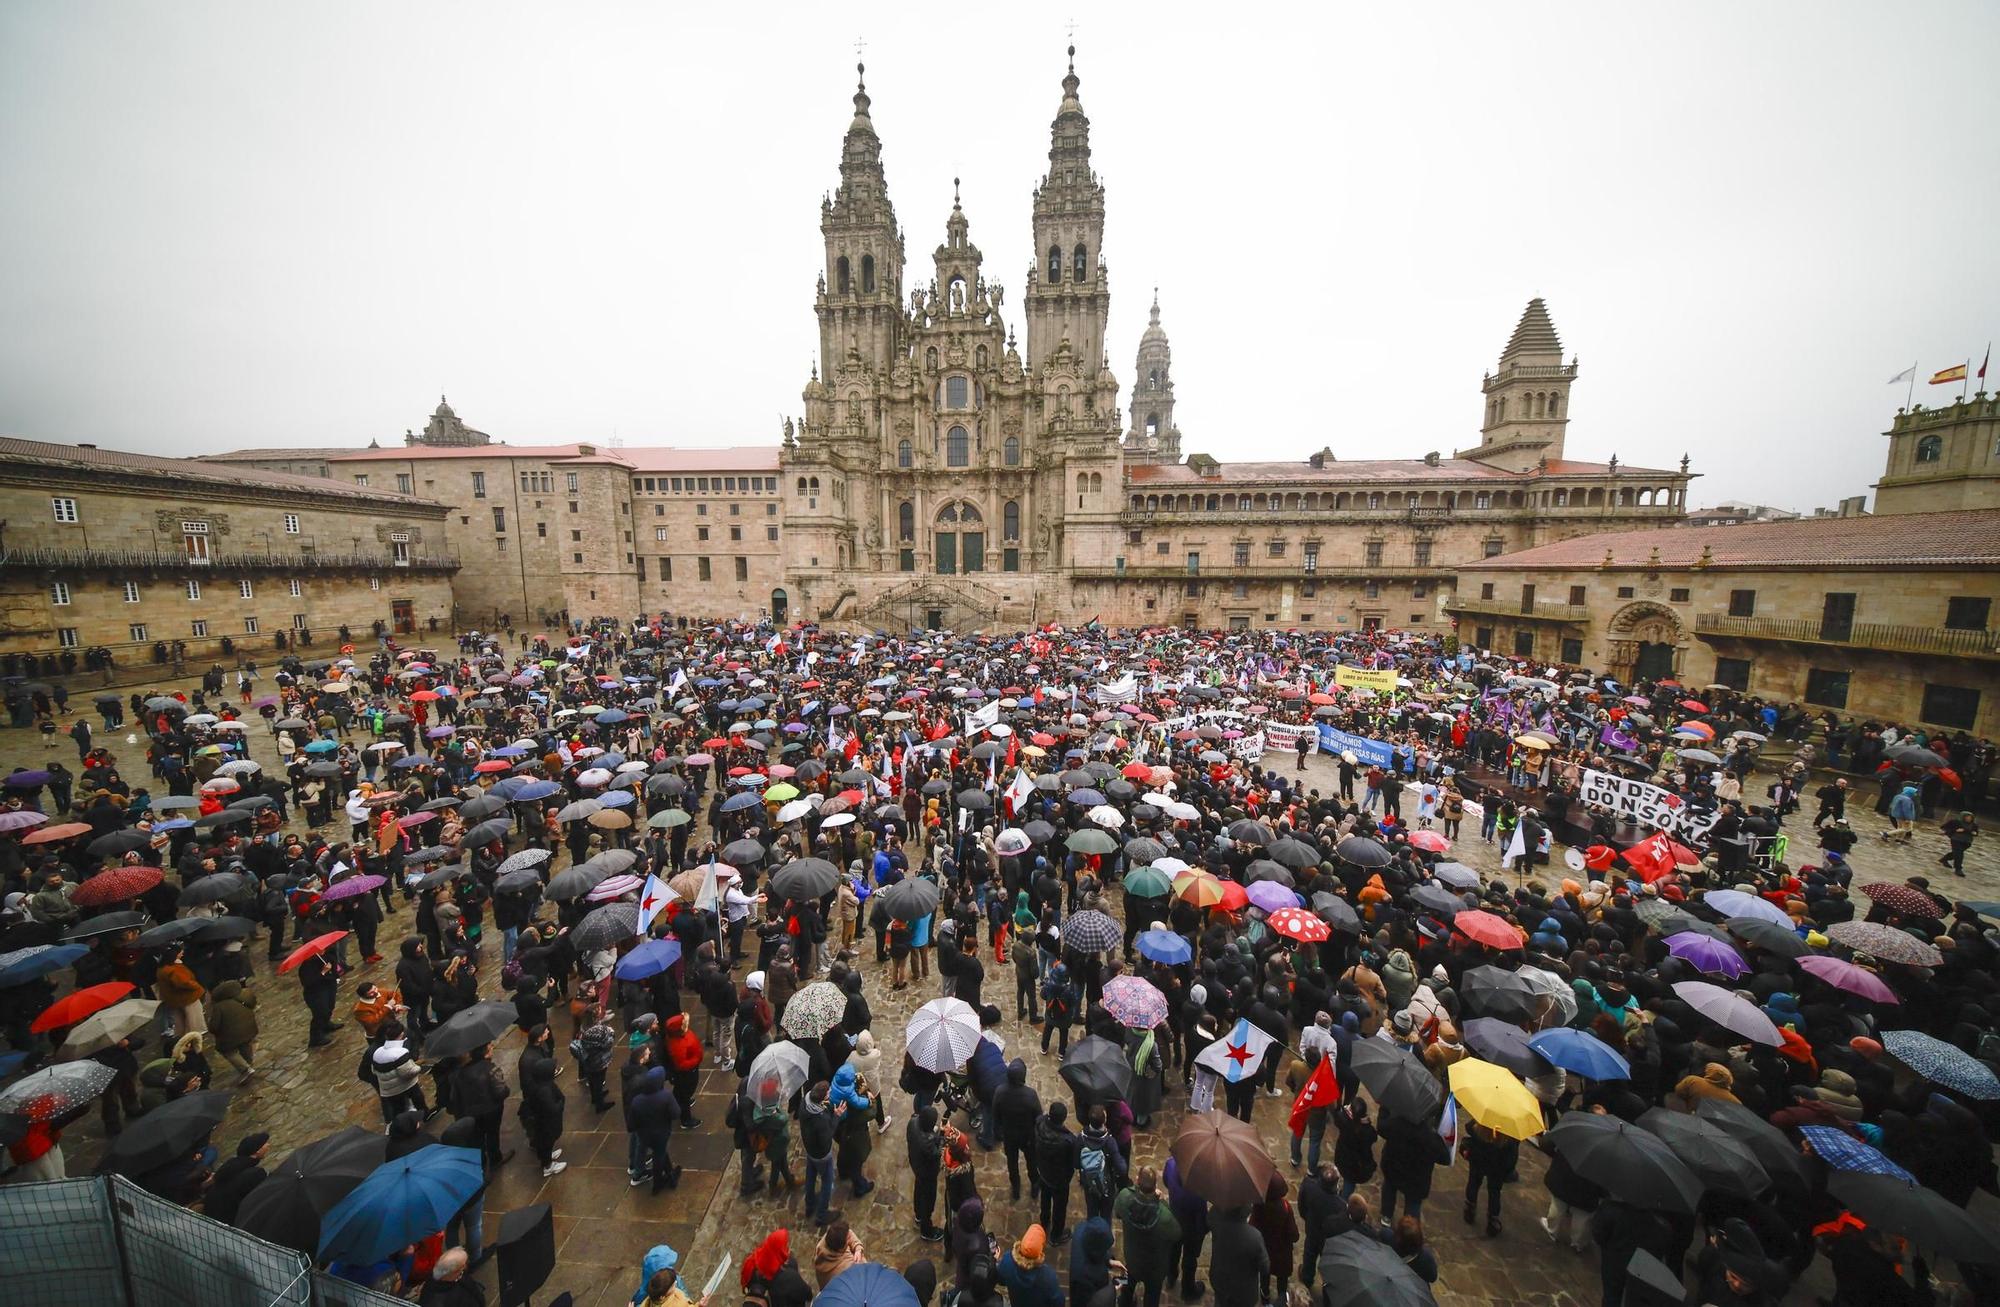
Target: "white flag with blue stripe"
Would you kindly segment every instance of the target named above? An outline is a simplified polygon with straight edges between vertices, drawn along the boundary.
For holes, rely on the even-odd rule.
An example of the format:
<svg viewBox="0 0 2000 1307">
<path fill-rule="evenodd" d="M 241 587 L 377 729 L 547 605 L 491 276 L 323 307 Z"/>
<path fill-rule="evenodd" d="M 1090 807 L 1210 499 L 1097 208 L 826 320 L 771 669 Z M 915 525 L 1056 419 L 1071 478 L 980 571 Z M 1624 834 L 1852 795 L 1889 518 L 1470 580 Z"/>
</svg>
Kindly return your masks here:
<svg viewBox="0 0 2000 1307">
<path fill-rule="evenodd" d="M 1266 1052 L 1274 1041 L 1272 1036 L 1254 1025 L 1246 1018 L 1241 1018 L 1227 1035 L 1208 1046 L 1197 1058 L 1197 1063 L 1209 1067 L 1232 1084 L 1253 1078 L 1260 1069 Z"/>
</svg>

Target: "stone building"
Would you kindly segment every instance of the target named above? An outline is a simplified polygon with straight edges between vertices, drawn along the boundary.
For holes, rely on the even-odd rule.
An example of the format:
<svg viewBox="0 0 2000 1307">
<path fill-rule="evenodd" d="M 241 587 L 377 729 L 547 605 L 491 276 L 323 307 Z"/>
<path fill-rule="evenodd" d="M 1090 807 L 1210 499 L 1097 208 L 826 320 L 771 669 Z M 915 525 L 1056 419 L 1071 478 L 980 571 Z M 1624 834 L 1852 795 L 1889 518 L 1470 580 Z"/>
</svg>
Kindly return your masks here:
<svg viewBox="0 0 2000 1307">
<path fill-rule="evenodd" d="M 702 618 L 772 616 L 781 623 L 793 616 L 782 573 L 784 541 L 777 446 L 701 449 L 638 447 L 618 451 L 631 470 L 637 558 L 637 612 L 665 612 Z"/>
<path fill-rule="evenodd" d="M 1094 170 L 1072 53 L 1031 218 L 1037 259 L 1024 280 L 1025 353 L 1002 315 L 1003 287 L 986 274 L 956 193 L 927 276 L 906 268 L 903 232 L 891 203 L 869 95 L 858 88 L 841 152 L 839 187 L 821 205 L 824 258 L 815 301 L 821 345 L 800 420 L 784 422 L 784 585 L 798 616 L 852 626 L 977 628 L 1099 617 L 1108 623 L 1235 626 L 1429 626 L 1441 620 L 1437 600 L 1460 563 L 1583 533 L 1672 522 L 1684 512 L 1689 472 L 1574 460 L 1564 450 L 1576 375 L 1541 299 L 1530 302 L 1483 390 L 1480 441 L 1451 458 L 1338 460 L 1330 449 L 1296 462 L 1224 463 L 1199 452 L 1182 459 L 1168 344 L 1157 295 L 1137 352 L 1128 428 L 1106 352 L 1110 289 L 1104 238 L 1105 189 Z"/>
<path fill-rule="evenodd" d="M 147 661 L 179 641 L 190 659 L 285 649 L 309 638 L 314 647 L 332 648 L 340 625 L 363 640 L 377 628 L 413 634 L 448 625 L 456 558 L 444 539 L 445 508 L 424 497 L 241 465 L 225 466 L 74 445 L 0 439 L 0 652 L 48 654 L 104 648 L 122 664 Z"/>
<path fill-rule="evenodd" d="M 1877 719 L 2000 736 L 2000 638 L 1993 621 L 2000 598 L 2000 508 L 1662 529 L 1588 535 L 1459 566 L 1450 610 L 1462 642 L 1534 661 L 1587 666 L 1627 680 L 1670 675 L 1696 690 L 1711 683 Z"/>
<path fill-rule="evenodd" d="M 328 459 L 354 451 L 347 447 L 259 447 L 198 456 L 204 462 L 255 468 L 301 476 L 326 477 L 330 475 Z"/>
<path fill-rule="evenodd" d="M 1957 509 L 2000 508 L 2000 397 L 1981 392 L 1939 408 L 1915 407 L 1898 411 L 1887 434 L 1889 444 L 1883 476 L 1875 485 L 1877 513 L 1923 513 Z"/>
</svg>

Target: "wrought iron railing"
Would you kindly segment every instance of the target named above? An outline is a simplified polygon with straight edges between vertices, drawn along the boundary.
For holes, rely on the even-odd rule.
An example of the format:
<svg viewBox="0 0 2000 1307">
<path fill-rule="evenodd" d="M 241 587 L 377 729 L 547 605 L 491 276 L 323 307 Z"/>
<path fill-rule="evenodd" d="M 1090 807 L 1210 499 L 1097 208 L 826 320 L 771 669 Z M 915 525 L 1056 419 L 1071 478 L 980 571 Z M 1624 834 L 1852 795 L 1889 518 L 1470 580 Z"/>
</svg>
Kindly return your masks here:
<svg viewBox="0 0 2000 1307">
<path fill-rule="evenodd" d="M 1854 647 L 1880 651 L 2000 659 L 2000 634 L 1989 630 L 1956 630 L 1944 628 L 1872 623 L 1828 624 L 1814 618 L 1734 617 L 1723 614 L 1703 614 L 1696 617 L 1695 628 L 1698 635 L 1763 640 L 1779 640 Z"/>
<path fill-rule="evenodd" d="M 306 552 L 219 552 L 202 558 L 179 551 L 27 548 L 7 550 L 0 557 L 0 567 L 57 571 L 204 572 L 270 572 L 289 573 L 455 571 L 461 566 L 456 556 L 411 555 L 400 559 L 390 555 Z"/>
</svg>

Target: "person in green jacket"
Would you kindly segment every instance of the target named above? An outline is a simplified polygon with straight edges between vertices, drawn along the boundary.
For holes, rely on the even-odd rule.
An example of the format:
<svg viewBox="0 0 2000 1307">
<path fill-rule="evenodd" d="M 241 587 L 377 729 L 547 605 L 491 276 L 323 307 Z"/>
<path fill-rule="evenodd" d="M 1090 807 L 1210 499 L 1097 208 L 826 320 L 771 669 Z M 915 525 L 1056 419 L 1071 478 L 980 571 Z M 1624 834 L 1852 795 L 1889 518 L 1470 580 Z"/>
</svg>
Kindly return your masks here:
<svg viewBox="0 0 2000 1307">
<path fill-rule="evenodd" d="M 1114 1202 L 1113 1215 L 1124 1231 L 1124 1261 L 1132 1283 L 1134 1298 L 1142 1288 L 1144 1307 L 1158 1307 L 1164 1283 L 1171 1273 L 1182 1232 L 1180 1223 L 1160 1193 L 1157 1174 L 1151 1167 L 1140 1167 L 1133 1185 L 1122 1191 Z"/>
</svg>

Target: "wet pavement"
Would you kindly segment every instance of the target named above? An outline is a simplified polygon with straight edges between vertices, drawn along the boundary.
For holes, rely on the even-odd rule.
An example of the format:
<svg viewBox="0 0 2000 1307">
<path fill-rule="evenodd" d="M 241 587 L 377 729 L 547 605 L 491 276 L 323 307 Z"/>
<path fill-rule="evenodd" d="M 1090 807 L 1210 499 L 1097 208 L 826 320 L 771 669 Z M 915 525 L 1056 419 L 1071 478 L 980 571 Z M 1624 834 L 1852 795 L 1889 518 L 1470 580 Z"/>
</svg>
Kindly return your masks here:
<svg viewBox="0 0 2000 1307">
<path fill-rule="evenodd" d="M 594 1113 L 566 1055 L 561 1084 L 568 1098 L 562 1148 L 568 1171 L 545 1180 L 526 1145 L 511 1100 L 502 1141 L 517 1153 L 489 1185 L 486 1226 L 489 1235 L 507 1210 L 545 1201 L 553 1207 L 559 1267 L 536 1301 L 570 1291 L 578 1307 L 613 1307 L 631 1298 L 645 1249 L 662 1242 L 681 1252 L 686 1275 L 697 1289 L 724 1255 L 735 1264 L 778 1224 L 791 1226 L 793 1249 L 809 1279 L 813 1231 L 799 1195 L 740 1197 L 738 1166 L 724 1119 L 734 1074 L 706 1068 L 694 1109 L 702 1127 L 673 1135 L 674 1161 L 687 1169 L 679 1188 L 659 1194 L 628 1185 L 620 1111 Z M 250 942 L 260 1001 L 259 1073 L 245 1083 L 213 1055 L 218 1087 L 235 1093 L 229 1119 L 215 1137 L 225 1156 L 246 1132 L 269 1131 L 273 1159 L 347 1124 L 381 1127 L 377 1097 L 354 1073 L 365 1040 L 351 1019 L 324 1050 L 305 1048 L 306 1014 L 295 979 L 271 974 L 261 939 Z M 1498 1306 L 1596 1304 L 1601 1292 L 1595 1249 L 1577 1255 L 1550 1242 L 1537 1225 L 1546 1204 L 1541 1153 L 1522 1149 L 1519 1181 L 1504 1191 L 1504 1233 L 1493 1239 L 1459 1220 L 1464 1170 L 1439 1172 L 1427 1210 L 1427 1232 L 1440 1264 L 1439 1302 Z M 903 1140 L 907 1096 L 890 1091 L 891 1129 L 877 1137 L 868 1170 L 877 1188 L 858 1204 L 841 1185 L 833 1204 L 849 1218 L 870 1259 L 898 1267 L 942 1251 L 916 1236 Z M 1885 823 L 1855 804 L 1857 883 L 1924 875 L 1953 897 L 2000 899 L 2000 835 L 1988 834 L 1975 845 L 1962 881 L 1935 864 L 1945 842 L 1927 822 L 1908 845 L 1886 844 L 1876 836 Z M 868 943 L 858 950 L 885 1068 L 900 1066 L 903 1029 L 914 1010 L 937 993 L 934 980 L 895 993 Z M 1056 1058 L 1039 1054 L 1039 1028 L 1012 1018 L 1009 978 L 987 951 L 987 997 L 1008 1012 L 1007 1053 L 1024 1057 L 1044 1103 L 1069 1096 L 1056 1074 Z M 1010 1199 L 1003 1152 L 976 1155 L 978 1188 L 987 1205 L 987 1228 L 1011 1243 L 1036 1217 L 1032 1198 Z M 1184 1113 L 1185 1095 L 1170 1089 L 1167 1104 L 1135 1138 L 1133 1164 L 1159 1167 Z M 50 750 L 29 732 L 0 732 L 0 770 L 75 757 L 66 737 Z M 1287 1099 L 1259 1098 L 1255 1119 L 1284 1175 L 1295 1184 L 1300 1173 L 1288 1163 Z M 68 1131 L 62 1142 L 71 1174 L 87 1173 L 103 1147 L 95 1114 Z M 1450 855 L 1488 876 L 1499 874 L 1499 850 L 1469 827 Z M 100 730 L 97 743 L 112 747 L 129 782 L 145 784 L 144 745 Z M 360 980 L 393 984 L 393 962 L 357 967 L 342 985 L 342 1017 Z M 401 907 L 382 927 L 380 948 L 390 960 L 411 923 L 410 909 Z M 1787 1300 L 1802 1303 L 1832 1290 L 1819 1260 Z M 1812 846 L 1809 811 L 1788 819 L 1796 865 Z M 522 1037 L 509 1031 L 498 1053 L 511 1085 Z M 1304 783 L 1326 789 L 1337 783 L 1332 767 L 1315 756 Z M 276 755 L 268 732 L 251 731 L 252 755 L 272 768 Z M 723 1307 L 737 1291 L 733 1269 L 715 1307 Z M 497 990 L 497 945 L 487 944 L 496 964 L 481 970 Z M 1068 1249 L 1051 1247 L 1053 1265 L 1062 1270 Z M 558 1041 L 570 1036 L 565 1014 L 556 1019 Z M 1081 1196 L 1071 1195 L 1072 1224 L 1080 1218 Z M 1373 1182 L 1360 1191 L 1374 1203 L 1379 1191 Z M 491 1263 L 478 1276 L 492 1285 Z"/>
</svg>

